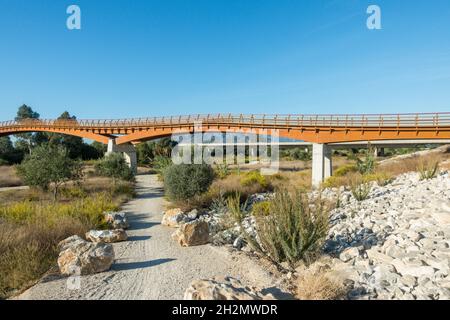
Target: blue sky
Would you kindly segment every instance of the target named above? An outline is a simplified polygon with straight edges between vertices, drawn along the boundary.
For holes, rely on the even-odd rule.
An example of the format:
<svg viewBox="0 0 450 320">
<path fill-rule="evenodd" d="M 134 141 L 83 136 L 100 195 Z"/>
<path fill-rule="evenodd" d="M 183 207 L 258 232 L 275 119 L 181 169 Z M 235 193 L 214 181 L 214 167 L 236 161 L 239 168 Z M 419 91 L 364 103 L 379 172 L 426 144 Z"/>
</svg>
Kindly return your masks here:
<svg viewBox="0 0 450 320">
<path fill-rule="evenodd" d="M 25 103 L 31 106 L 45 118 L 54 118 L 66 109 L 80 118 L 119 118 L 197 113 L 382 113 L 450 111 L 450 4 L 448 0 L 389 1 L 329 0 L 124 0 L 0 0 L 0 120 L 12 119 L 19 105 Z M 66 28 L 66 8 L 71 4 L 78 4 L 82 12 L 82 30 L 71 31 Z M 378 4 L 382 11 L 382 30 L 367 30 L 366 25 L 368 4 Z"/>
</svg>

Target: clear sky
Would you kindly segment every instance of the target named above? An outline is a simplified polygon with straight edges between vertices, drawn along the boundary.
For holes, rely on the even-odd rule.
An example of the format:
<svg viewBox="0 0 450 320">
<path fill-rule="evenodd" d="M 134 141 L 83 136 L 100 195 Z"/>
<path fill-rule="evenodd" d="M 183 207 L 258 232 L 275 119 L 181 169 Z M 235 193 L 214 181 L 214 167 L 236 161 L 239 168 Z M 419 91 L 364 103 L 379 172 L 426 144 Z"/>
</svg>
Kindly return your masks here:
<svg viewBox="0 0 450 320">
<path fill-rule="evenodd" d="M 66 109 L 80 118 L 116 118 L 197 113 L 379 113 L 450 111 L 450 0 L 371 0 L 107 0 L 0 0 L 0 120 L 12 119 L 21 103 L 29 104 L 45 118 L 56 117 Z M 79 4 L 82 14 L 82 29 L 69 31 L 66 27 L 66 8 L 71 4 Z M 382 30 L 368 30 L 366 26 L 368 4 L 379 4 L 382 14 Z"/>
</svg>

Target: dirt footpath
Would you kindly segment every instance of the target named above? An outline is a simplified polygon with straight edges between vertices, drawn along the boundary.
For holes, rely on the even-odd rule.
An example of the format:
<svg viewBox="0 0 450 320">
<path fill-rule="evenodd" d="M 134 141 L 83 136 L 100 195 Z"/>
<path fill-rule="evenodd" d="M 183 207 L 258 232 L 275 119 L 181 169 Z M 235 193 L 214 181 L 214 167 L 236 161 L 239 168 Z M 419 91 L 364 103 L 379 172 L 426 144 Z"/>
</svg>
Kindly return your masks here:
<svg viewBox="0 0 450 320">
<path fill-rule="evenodd" d="M 182 299 L 185 290 L 193 280 L 228 275 L 241 279 L 244 284 L 267 288 L 274 287 L 273 279 L 268 273 L 245 256 L 227 252 L 225 248 L 208 245 L 196 247 L 183 248 L 170 238 L 174 230 L 160 224 L 164 203 L 162 186 L 155 175 L 138 175 L 137 180 L 137 197 L 124 206 L 124 210 L 130 219 L 131 227 L 128 231 L 129 241 L 121 243 L 114 244 L 116 260 L 110 271 L 103 273 L 81 277 L 80 289 L 70 290 L 67 285 L 67 279 L 59 276 L 49 276 L 16 298 L 20 299 Z"/>
</svg>

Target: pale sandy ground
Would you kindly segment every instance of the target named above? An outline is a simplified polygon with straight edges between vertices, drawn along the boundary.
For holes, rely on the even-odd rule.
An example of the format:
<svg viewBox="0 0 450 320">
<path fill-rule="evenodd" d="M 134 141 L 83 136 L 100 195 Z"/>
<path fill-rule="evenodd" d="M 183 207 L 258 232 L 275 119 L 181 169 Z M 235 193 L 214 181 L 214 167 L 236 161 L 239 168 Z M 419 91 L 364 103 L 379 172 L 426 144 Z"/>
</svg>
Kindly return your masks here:
<svg viewBox="0 0 450 320">
<path fill-rule="evenodd" d="M 277 295 L 278 290 L 274 289 L 275 280 L 269 273 L 249 258 L 243 254 L 232 253 L 224 247 L 214 247 L 210 245 L 186 248 L 182 248 L 170 237 L 174 230 L 160 225 L 164 206 L 163 191 L 160 183 L 155 175 L 138 175 L 137 180 L 137 197 L 122 208 L 128 213 L 132 227 L 128 232 L 130 239 L 126 242 L 114 244 L 116 260 L 110 271 L 94 275 L 81 277 L 81 286 L 79 290 L 69 290 L 67 286 L 67 279 L 59 276 L 47 276 L 39 283 L 16 298 L 21 299 L 182 299 L 185 290 L 193 280 L 229 275 L 242 280 L 245 285 L 257 286 Z"/>
</svg>

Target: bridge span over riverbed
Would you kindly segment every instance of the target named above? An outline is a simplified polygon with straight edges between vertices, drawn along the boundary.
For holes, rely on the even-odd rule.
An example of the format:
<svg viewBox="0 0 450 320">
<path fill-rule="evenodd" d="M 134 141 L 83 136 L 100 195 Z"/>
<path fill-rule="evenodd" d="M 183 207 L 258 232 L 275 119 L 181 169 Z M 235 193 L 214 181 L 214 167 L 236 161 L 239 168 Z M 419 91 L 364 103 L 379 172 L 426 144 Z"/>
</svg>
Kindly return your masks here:
<svg viewBox="0 0 450 320">
<path fill-rule="evenodd" d="M 145 118 L 106 120 L 74 120 L 58 119 L 54 120 L 28 119 L 17 121 L 5 121 L 0 123 L 0 136 L 31 132 L 51 132 L 72 135 L 97 141 L 108 145 L 108 152 L 123 152 L 131 166 L 136 167 L 136 154 L 134 146 L 141 142 L 170 136 L 174 134 L 187 134 L 200 131 L 205 132 L 251 132 L 262 135 L 277 135 L 282 138 L 300 141 L 296 144 L 308 144 L 313 146 L 313 184 L 316 185 L 332 174 L 331 152 L 333 148 L 356 147 L 369 143 L 375 146 L 401 146 L 409 144 L 419 145 L 430 144 L 444 144 L 450 142 L 450 112 L 443 113 L 385 114 L 337 115 L 310 115 L 226 114 L 191 115 Z"/>
</svg>

